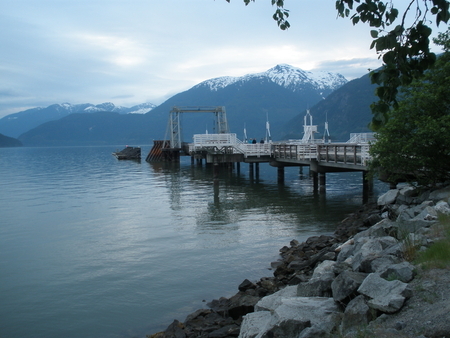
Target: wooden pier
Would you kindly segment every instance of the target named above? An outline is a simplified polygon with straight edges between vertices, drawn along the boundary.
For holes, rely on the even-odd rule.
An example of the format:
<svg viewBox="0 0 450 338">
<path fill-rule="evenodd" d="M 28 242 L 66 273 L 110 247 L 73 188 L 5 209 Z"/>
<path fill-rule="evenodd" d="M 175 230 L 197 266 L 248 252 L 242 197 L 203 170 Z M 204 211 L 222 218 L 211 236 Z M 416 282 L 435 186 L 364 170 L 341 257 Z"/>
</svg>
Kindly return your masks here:
<svg viewBox="0 0 450 338">
<path fill-rule="evenodd" d="M 214 176 L 218 177 L 219 167 L 233 168 L 235 163 L 239 171 L 241 163 L 248 163 L 250 175 L 259 173 L 259 163 L 268 163 L 278 170 L 278 183 L 284 183 L 284 168 L 295 166 L 302 168 L 308 166 L 312 177 L 314 190 L 325 191 L 326 181 L 326 173 L 337 172 L 362 172 L 363 195 L 367 194 L 372 185 L 367 178 L 370 142 L 374 140 L 374 135 L 370 133 L 351 134 L 349 141 L 337 143 L 326 142 L 325 139 L 314 139 L 314 135 L 317 131 L 317 126 L 312 124 L 312 118 L 308 111 L 305 117 L 303 139 L 278 142 L 274 142 L 268 137 L 264 143 L 250 143 L 238 139 L 236 134 L 228 132 L 224 107 L 197 109 L 190 107 L 188 108 L 175 108 L 171 111 L 168 130 L 165 135 L 175 135 L 175 139 L 166 141 L 155 141 L 154 149 L 150 151 L 147 161 L 152 161 L 152 154 L 167 154 L 159 156 L 159 160 L 170 161 L 179 161 L 179 155 L 191 156 L 191 164 L 204 162 L 214 166 Z M 211 134 L 194 134 L 192 143 L 182 143 L 178 131 L 180 127 L 178 120 L 180 112 L 212 112 L 220 115 L 218 129 L 221 133 Z M 176 145 L 176 148 L 164 148 L 165 145 Z"/>
</svg>

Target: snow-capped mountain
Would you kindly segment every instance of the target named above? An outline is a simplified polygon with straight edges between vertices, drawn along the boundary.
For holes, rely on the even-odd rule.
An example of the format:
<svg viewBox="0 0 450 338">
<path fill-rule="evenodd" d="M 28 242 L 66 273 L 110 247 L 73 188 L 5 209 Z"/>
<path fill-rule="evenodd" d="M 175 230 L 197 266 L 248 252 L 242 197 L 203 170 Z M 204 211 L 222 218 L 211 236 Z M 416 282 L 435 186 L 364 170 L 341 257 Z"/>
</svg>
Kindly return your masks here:
<svg viewBox="0 0 450 338">
<path fill-rule="evenodd" d="M 210 88 L 210 90 L 216 91 L 236 83 L 245 83 L 256 79 L 267 80 L 293 91 L 297 91 L 303 86 L 308 85 L 320 90 L 335 90 L 348 82 L 342 74 L 326 72 L 314 72 L 307 71 L 285 64 L 280 64 L 262 73 L 250 74 L 239 77 L 231 77 L 227 76 L 206 80 L 196 86 L 200 87 L 205 86 Z"/>
</svg>

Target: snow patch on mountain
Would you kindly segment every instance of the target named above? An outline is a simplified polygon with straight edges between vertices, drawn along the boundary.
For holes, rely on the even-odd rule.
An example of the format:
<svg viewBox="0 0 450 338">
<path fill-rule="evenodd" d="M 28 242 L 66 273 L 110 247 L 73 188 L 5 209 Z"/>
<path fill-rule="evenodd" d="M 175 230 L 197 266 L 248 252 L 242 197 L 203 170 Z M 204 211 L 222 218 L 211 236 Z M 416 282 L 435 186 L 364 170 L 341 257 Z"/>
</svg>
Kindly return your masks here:
<svg viewBox="0 0 450 338">
<path fill-rule="evenodd" d="M 239 81 L 246 82 L 256 78 L 267 79 L 279 85 L 293 90 L 297 87 L 308 83 L 318 89 L 329 89 L 334 90 L 340 87 L 349 81 L 345 77 L 338 73 L 324 72 L 313 72 L 307 71 L 285 64 L 280 64 L 262 73 L 250 74 L 240 77 L 220 77 L 204 81 L 194 87 L 199 87 L 204 86 L 213 91 L 224 88 Z"/>
<path fill-rule="evenodd" d="M 137 105 L 130 108 L 129 109 L 127 113 L 130 114 L 143 114 L 147 113 L 157 106 L 151 103 L 142 103 L 144 104 Z"/>
</svg>

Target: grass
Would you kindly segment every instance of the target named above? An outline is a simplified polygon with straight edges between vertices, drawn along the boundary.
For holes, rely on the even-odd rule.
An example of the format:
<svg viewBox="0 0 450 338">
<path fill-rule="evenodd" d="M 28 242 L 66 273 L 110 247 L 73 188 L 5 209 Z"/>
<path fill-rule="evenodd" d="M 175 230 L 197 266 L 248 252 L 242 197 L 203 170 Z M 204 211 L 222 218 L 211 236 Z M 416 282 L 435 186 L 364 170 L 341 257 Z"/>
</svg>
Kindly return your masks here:
<svg viewBox="0 0 450 338">
<path fill-rule="evenodd" d="M 414 263 L 419 264 L 425 268 L 443 268 L 450 267 L 450 215 L 439 215 L 439 221 L 433 228 L 434 234 L 438 239 L 426 250 L 422 252 L 417 252 L 415 255 Z"/>
</svg>

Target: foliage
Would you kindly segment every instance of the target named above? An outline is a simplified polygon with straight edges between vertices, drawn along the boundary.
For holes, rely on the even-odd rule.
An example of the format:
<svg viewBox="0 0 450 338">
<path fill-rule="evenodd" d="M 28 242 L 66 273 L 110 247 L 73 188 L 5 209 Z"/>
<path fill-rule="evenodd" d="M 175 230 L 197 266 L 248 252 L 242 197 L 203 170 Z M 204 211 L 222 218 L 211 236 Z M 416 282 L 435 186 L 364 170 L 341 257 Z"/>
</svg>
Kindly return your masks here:
<svg viewBox="0 0 450 338">
<path fill-rule="evenodd" d="M 374 173 L 390 182 L 407 181 L 416 183 L 422 186 L 432 186 L 450 179 L 450 50 L 449 30 L 445 33 L 441 33 L 435 42 L 443 46 L 445 51 L 438 59 L 435 65 L 424 75 L 423 80 L 416 80 L 408 87 L 404 89 L 401 101 L 399 101 L 398 106 L 389 113 L 389 120 L 379 131 L 377 135 L 377 141 L 371 148 L 372 161 L 371 168 Z"/>
<path fill-rule="evenodd" d="M 392 1 L 370 0 L 336 0 L 335 5 L 339 17 L 349 17 L 354 25 L 362 22 L 374 28 L 370 33 L 373 39 L 370 49 L 374 48 L 383 62 L 383 68 L 371 72 L 371 81 L 379 86 L 376 91 L 379 101 L 372 104 L 373 119 L 371 127 L 376 130 L 388 120 L 390 107 L 398 107 L 397 95 L 399 88 L 410 84 L 413 80 L 418 78 L 433 65 L 436 59 L 436 55 L 430 51 L 430 37 L 432 30 L 428 25 L 434 20 L 437 26 L 442 22 L 447 23 L 450 18 L 449 6 L 450 2 L 446 0 L 409 0 L 405 11 L 401 13 Z M 284 8 L 285 0 L 270 0 L 277 8 L 273 18 L 282 30 L 288 29 L 290 25 L 288 21 L 290 11 Z M 255 0 L 243 0 L 246 5 Z"/>
<path fill-rule="evenodd" d="M 450 216 L 446 215 L 440 215 L 439 222 L 437 226 L 439 234 L 440 239 L 433 243 L 427 250 L 418 253 L 415 262 L 416 264 L 420 264 L 427 268 L 444 268 L 450 266 Z"/>
</svg>

